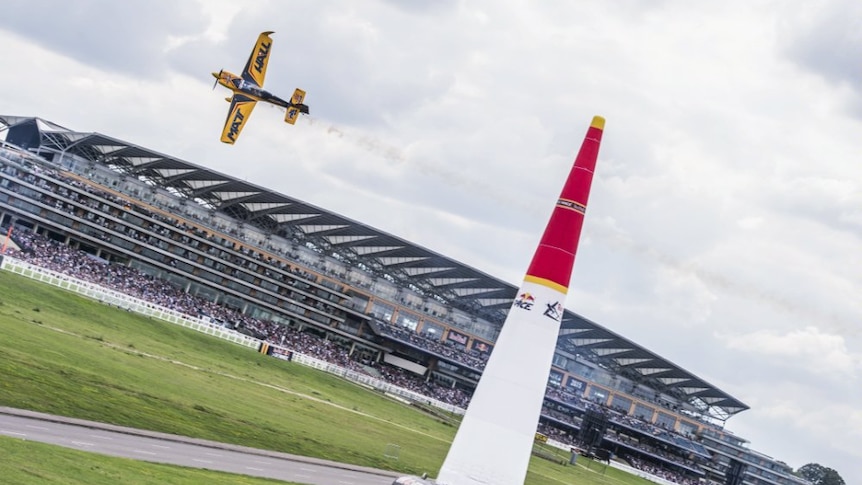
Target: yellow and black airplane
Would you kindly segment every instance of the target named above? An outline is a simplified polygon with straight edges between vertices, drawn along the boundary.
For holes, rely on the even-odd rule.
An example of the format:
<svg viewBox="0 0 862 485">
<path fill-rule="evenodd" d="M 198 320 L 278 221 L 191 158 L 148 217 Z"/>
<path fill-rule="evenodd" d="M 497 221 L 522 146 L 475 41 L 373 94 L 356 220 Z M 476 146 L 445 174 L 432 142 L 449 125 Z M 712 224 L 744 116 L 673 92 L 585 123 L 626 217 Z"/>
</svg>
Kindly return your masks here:
<svg viewBox="0 0 862 485">
<path fill-rule="evenodd" d="M 220 84 L 233 91 L 233 96 L 225 99 L 231 103 L 221 137 L 223 143 L 234 144 L 258 101 L 267 102 L 286 109 L 285 121 L 291 125 L 295 123 L 300 113 L 308 114 L 309 110 L 307 105 L 303 104 L 306 93 L 300 89 L 295 90 L 290 102 L 278 97 L 269 92 L 262 89 L 271 49 L 272 41 L 269 35 L 274 32 L 263 32 L 259 36 L 241 76 L 222 70 L 217 73 L 212 73 L 216 80 L 214 87 Z"/>
</svg>

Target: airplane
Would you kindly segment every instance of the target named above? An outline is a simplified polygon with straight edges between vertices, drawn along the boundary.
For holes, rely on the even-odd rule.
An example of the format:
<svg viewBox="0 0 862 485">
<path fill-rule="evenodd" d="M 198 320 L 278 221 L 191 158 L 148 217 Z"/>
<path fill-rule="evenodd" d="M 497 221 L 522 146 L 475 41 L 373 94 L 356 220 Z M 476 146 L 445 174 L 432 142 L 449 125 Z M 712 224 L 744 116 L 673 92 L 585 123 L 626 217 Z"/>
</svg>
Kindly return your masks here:
<svg viewBox="0 0 862 485">
<path fill-rule="evenodd" d="M 309 114 L 309 107 L 303 103 L 306 92 L 298 88 L 294 92 L 290 100 L 284 100 L 263 89 L 263 85 L 271 49 L 272 42 L 270 35 L 275 32 L 267 31 L 260 34 L 243 71 L 241 77 L 224 70 L 211 73 L 216 79 L 213 89 L 219 84 L 233 91 L 233 95 L 225 99 L 231 103 L 221 137 L 221 141 L 228 144 L 234 144 L 258 101 L 266 102 L 286 109 L 285 122 L 294 125 L 300 114 Z"/>
</svg>

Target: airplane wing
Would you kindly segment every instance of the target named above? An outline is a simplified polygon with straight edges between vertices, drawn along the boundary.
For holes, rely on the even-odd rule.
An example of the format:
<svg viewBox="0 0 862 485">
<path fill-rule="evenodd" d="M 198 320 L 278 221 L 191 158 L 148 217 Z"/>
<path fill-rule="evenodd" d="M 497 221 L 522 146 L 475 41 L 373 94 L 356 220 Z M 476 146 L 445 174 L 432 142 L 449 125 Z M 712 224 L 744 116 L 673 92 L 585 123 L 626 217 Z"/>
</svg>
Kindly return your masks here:
<svg viewBox="0 0 862 485">
<path fill-rule="evenodd" d="M 274 32 L 268 31 L 260 34 L 243 71 L 241 77 L 246 81 L 254 84 L 259 87 L 263 87 L 269 57 L 272 43 L 270 36 Z"/>
<path fill-rule="evenodd" d="M 244 125 L 250 116 L 256 104 L 256 101 L 242 94 L 234 94 L 231 100 L 230 109 L 227 116 L 221 137 L 221 141 L 228 144 L 234 144 L 236 141 Z"/>
</svg>

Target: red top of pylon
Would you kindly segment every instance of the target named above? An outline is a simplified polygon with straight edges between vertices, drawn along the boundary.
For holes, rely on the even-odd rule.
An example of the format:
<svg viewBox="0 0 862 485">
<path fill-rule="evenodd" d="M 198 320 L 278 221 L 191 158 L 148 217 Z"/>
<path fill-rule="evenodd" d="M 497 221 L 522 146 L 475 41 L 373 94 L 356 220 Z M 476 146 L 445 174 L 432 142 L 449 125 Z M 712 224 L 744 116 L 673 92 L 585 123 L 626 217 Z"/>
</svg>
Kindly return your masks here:
<svg viewBox="0 0 862 485">
<path fill-rule="evenodd" d="M 527 272 L 527 279 L 553 287 L 565 293 L 568 289 L 589 195 L 593 175 L 605 122 L 604 117 L 594 116 L 584 140 L 564 185 L 559 199 L 555 207 Z"/>
</svg>

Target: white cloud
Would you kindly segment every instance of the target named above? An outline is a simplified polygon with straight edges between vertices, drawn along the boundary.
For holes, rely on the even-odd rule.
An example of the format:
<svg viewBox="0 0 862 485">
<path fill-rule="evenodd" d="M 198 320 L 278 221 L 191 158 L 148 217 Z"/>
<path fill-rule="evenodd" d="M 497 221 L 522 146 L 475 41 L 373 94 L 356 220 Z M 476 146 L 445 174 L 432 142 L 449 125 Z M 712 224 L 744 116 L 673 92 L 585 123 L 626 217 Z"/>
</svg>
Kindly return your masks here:
<svg viewBox="0 0 862 485">
<path fill-rule="evenodd" d="M 857 379 L 862 371 L 862 354 L 854 353 L 847 348 L 846 340 L 843 336 L 823 332 L 816 327 L 810 326 L 803 329 L 795 330 L 782 334 L 773 331 L 763 330 L 742 334 L 720 334 L 716 336 L 724 341 L 728 348 L 775 358 L 779 361 L 786 363 L 787 367 L 793 367 L 806 372 L 810 372 L 832 379 Z"/>
</svg>

